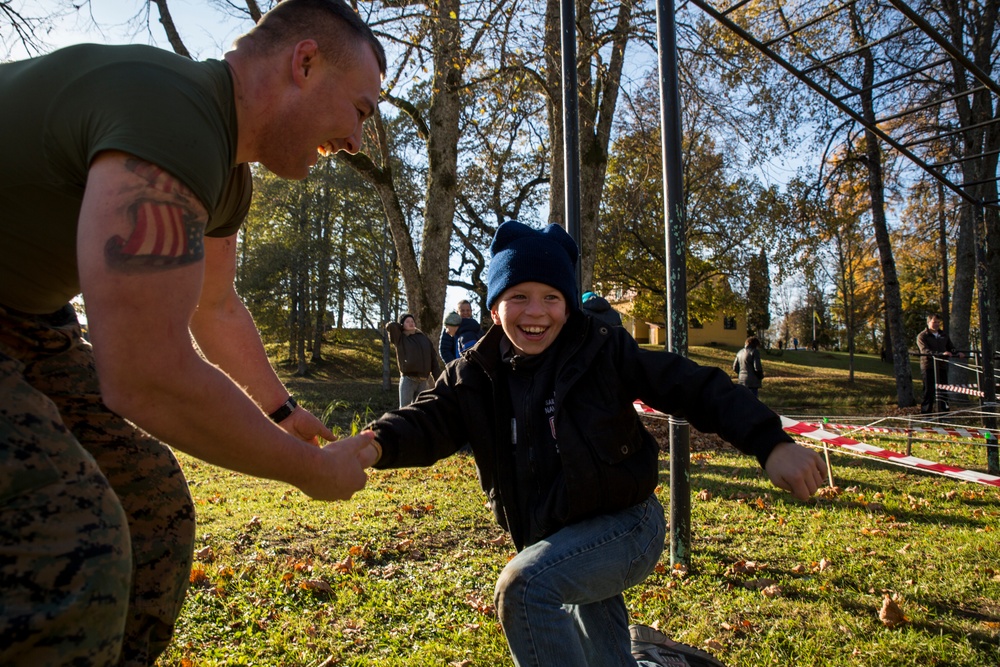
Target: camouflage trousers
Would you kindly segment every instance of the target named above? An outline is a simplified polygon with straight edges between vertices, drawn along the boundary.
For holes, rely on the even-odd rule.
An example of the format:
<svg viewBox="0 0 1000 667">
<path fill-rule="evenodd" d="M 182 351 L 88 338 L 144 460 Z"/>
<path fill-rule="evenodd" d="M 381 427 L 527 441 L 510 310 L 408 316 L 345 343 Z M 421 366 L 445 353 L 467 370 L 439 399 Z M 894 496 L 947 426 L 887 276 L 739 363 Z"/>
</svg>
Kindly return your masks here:
<svg viewBox="0 0 1000 667">
<path fill-rule="evenodd" d="M 182 472 L 171 450 L 103 406 L 91 347 L 84 337 L 70 306 L 47 316 L 24 315 L 0 308 L 0 608 L 0 667 L 64 665 L 151 665 L 168 644 L 187 589 L 194 542 L 194 507 Z"/>
</svg>

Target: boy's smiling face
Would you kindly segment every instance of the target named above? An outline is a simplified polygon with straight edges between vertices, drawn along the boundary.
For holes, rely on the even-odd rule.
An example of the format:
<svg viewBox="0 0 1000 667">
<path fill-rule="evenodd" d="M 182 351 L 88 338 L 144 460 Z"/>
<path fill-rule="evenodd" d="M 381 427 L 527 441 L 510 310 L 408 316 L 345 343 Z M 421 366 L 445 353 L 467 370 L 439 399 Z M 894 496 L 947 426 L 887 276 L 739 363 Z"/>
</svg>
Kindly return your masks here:
<svg viewBox="0 0 1000 667">
<path fill-rule="evenodd" d="M 546 284 L 535 282 L 523 282 L 505 290 L 491 307 L 491 316 L 494 324 L 500 325 L 517 352 L 524 355 L 536 355 L 544 351 L 554 342 L 568 318 L 569 308 L 564 295 L 558 290 Z"/>
</svg>

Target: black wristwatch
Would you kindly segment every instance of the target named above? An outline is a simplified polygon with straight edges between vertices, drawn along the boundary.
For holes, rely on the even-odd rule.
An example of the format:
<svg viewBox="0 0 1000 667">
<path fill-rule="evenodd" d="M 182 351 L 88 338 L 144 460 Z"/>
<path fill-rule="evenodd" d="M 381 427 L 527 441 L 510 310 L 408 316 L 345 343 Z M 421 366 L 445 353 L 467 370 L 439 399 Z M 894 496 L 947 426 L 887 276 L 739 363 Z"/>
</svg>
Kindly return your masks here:
<svg viewBox="0 0 1000 667">
<path fill-rule="evenodd" d="M 279 423 L 286 419 L 295 409 L 298 405 L 294 397 L 289 396 L 287 400 L 276 410 L 268 415 L 271 420 L 276 423 Z"/>
</svg>

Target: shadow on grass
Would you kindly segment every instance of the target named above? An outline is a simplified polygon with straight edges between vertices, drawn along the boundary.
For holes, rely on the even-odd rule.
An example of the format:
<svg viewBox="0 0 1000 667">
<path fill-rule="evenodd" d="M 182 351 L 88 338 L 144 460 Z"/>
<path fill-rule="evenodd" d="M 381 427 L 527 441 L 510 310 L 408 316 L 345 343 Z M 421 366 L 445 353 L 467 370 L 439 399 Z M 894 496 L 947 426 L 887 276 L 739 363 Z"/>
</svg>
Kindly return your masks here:
<svg viewBox="0 0 1000 667">
<path fill-rule="evenodd" d="M 766 496 L 789 505 L 831 510 L 862 510 L 871 515 L 892 515 L 896 521 L 916 524 L 961 526 L 971 528 L 983 527 L 984 522 L 954 514 L 909 509 L 896 504 L 890 509 L 880 502 L 865 503 L 845 496 L 826 499 L 813 498 L 808 501 L 801 501 L 771 486 L 764 473 L 754 468 L 741 468 L 702 462 L 692 469 L 693 488 L 700 473 L 726 478 L 722 480 L 703 478 L 697 481 L 697 489 L 708 489 L 714 496 L 730 500 L 750 500 Z M 868 489 L 874 488 L 869 480 L 853 479 L 841 475 L 835 480 L 841 488 L 853 486 L 863 486 Z M 663 468 L 660 473 L 660 484 L 669 485 L 669 468 Z"/>
</svg>

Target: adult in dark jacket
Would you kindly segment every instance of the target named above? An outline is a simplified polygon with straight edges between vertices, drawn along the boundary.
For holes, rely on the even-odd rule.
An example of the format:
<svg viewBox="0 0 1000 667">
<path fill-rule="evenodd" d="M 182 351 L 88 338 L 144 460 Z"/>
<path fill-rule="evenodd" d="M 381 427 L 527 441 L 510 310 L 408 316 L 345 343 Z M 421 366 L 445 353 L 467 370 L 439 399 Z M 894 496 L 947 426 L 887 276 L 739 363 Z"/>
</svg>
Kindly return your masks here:
<svg viewBox="0 0 1000 667">
<path fill-rule="evenodd" d="M 733 365 L 733 370 L 738 376 L 738 383 L 750 389 L 754 396 L 758 396 L 764 374 L 759 351 L 759 339 L 755 336 L 750 336 L 745 342 L 745 346 L 736 355 Z"/>
<path fill-rule="evenodd" d="M 610 303 L 604 298 L 592 292 L 585 292 L 582 298 L 582 310 L 596 319 L 603 322 L 609 326 L 622 326 L 622 322 L 620 314 L 610 306 Z"/>
<path fill-rule="evenodd" d="M 495 325 L 473 349 L 447 367 L 433 388 L 411 405 L 386 414 L 372 425 L 382 452 L 377 468 L 427 466 L 471 442 L 482 485 L 498 523 L 508 530 L 519 554 L 507 564 L 496 586 L 496 607 L 516 665 L 558 665 L 655 664 L 666 655 L 689 652 L 646 626 L 631 626 L 632 642 L 622 591 L 644 580 L 658 562 L 665 535 L 664 512 L 653 492 L 658 482 L 658 445 L 639 420 L 632 402 L 638 398 L 657 410 L 682 416 L 701 431 L 715 432 L 761 461 L 774 483 L 805 499 L 823 482 L 824 468 L 818 454 L 794 444 L 782 430 L 779 418 L 736 386 L 719 369 L 702 367 L 676 354 L 642 350 L 624 329 L 604 326 L 579 313 L 575 282 L 576 245 L 560 227 L 551 225 L 541 232 L 511 221 L 497 229 L 488 279 L 488 300 Z"/>
<path fill-rule="evenodd" d="M 921 373 L 924 387 L 924 393 L 921 405 L 921 413 L 931 413 L 937 411 L 948 411 L 948 405 L 944 401 L 936 402 L 937 384 L 948 384 L 948 359 L 953 356 L 964 358 L 964 354 L 957 351 L 949 336 L 942 329 L 942 319 L 939 314 L 932 314 L 927 317 L 927 327 L 919 333 L 916 340 L 920 358 Z"/>
<path fill-rule="evenodd" d="M 396 348 L 397 361 L 400 373 L 399 392 L 400 407 L 406 406 L 413 401 L 420 392 L 427 388 L 429 384 L 440 373 L 440 365 L 430 339 L 416 327 L 415 319 L 410 313 L 403 313 L 397 322 L 388 322 L 385 327 L 391 342 Z"/>
</svg>

